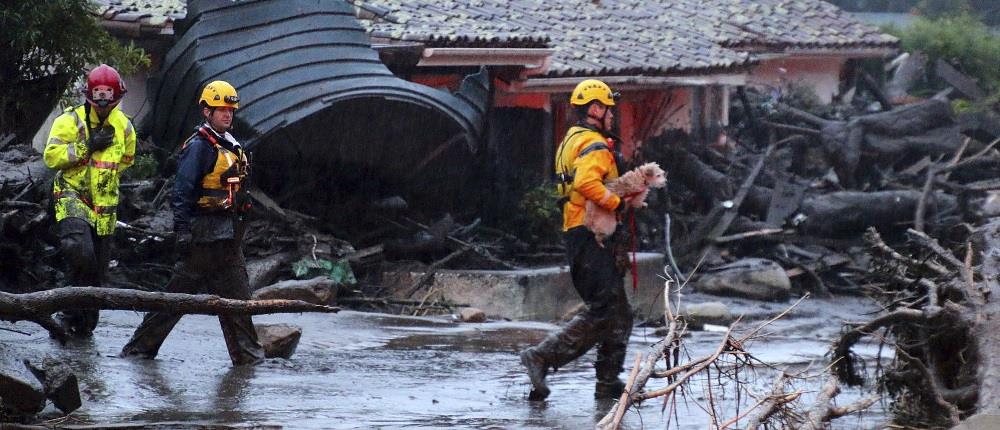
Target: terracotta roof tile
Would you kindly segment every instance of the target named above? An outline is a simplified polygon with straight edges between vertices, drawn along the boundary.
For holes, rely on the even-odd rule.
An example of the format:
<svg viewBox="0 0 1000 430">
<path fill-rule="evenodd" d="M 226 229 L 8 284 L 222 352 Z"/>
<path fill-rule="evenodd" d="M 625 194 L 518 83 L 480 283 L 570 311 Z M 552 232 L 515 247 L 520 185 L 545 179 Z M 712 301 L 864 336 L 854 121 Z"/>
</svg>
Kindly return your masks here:
<svg viewBox="0 0 1000 430">
<path fill-rule="evenodd" d="M 602 0 L 596 5 L 592 0 L 563 0 L 556 2 L 536 0 L 351 0 L 355 4 L 390 11 L 391 15 L 364 24 L 376 35 L 403 34 L 432 46 L 472 46 L 516 47 L 547 46 L 555 49 L 550 75 L 657 73 L 733 68 L 748 64 L 751 56 L 740 49 L 883 47 L 895 46 L 897 40 L 857 21 L 850 15 L 823 1 L 813 0 Z M 392 15 L 407 17 L 393 20 Z"/>
</svg>

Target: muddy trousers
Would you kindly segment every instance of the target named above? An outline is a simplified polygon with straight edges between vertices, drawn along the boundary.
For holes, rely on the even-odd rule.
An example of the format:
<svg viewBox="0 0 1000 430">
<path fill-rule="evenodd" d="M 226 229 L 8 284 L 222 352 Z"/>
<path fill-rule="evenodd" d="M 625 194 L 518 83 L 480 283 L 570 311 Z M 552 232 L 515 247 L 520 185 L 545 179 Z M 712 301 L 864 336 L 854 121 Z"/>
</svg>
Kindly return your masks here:
<svg viewBox="0 0 1000 430">
<path fill-rule="evenodd" d="M 85 220 L 69 216 L 58 223 L 60 243 L 60 254 L 64 263 L 67 286 L 83 286 L 102 287 L 110 255 L 111 236 L 98 236 L 92 226 Z M 57 317 L 69 334 L 81 337 L 87 337 L 91 335 L 99 320 L 99 309 L 80 309 L 61 311 Z"/>
<path fill-rule="evenodd" d="M 220 240 L 202 244 L 192 244 L 189 254 L 175 265 L 173 276 L 166 286 L 166 292 L 196 294 L 212 294 L 225 298 L 245 300 L 250 299 L 250 290 L 245 262 L 240 246 L 233 240 Z M 231 360 L 234 365 L 253 364 L 264 358 L 264 351 L 258 341 L 251 317 L 247 315 L 220 315 L 219 320 Z M 142 322 L 122 351 L 121 356 L 133 355 L 154 358 L 166 338 L 183 314 L 147 313 Z"/>
<path fill-rule="evenodd" d="M 566 232 L 566 247 L 569 260 L 573 285 L 588 307 L 586 311 L 576 316 L 561 330 L 551 334 L 532 350 L 543 359 L 547 367 L 558 368 L 580 357 L 596 345 L 597 353 L 595 368 L 598 382 L 615 382 L 622 371 L 625 358 L 627 343 L 632 330 L 633 315 L 624 290 L 624 274 L 616 269 L 611 247 L 603 248 L 598 245 L 592 232 L 583 227 L 577 227 Z"/>
</svg>

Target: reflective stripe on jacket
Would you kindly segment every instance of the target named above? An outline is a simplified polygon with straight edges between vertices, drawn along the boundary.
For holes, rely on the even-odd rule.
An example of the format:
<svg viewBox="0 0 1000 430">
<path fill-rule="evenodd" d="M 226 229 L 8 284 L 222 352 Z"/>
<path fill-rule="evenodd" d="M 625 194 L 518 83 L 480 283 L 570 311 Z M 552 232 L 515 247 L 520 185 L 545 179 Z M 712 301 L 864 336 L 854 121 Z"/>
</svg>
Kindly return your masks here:
<svg viewBox="0 0 1000 430">
<path fill-rule="evenodd" d="M 557 177 L 572 178 L 572 182 L 558 185 L 560 194 L 568 199 L 563 206 L 563 231 L 583 224 L 585 209 L 585 201 L 589 200 L 606 209 L 613 210 L 618 207 L 621 198 L 609 191 L 604 185 L 605 181 L 617 178 L 619 174 L 613 148 L 602 134 L 594 130 L 580 126 L 574 126 L 569 129 L 556 155 L 555 168 Z"/>
<path fill-rule="evenodd" d="M 46 166 L 58 171 L 54 179 L 53 192 L 56 221 L 71 217 L 84 219 L 94 227 L 97 235 L 105 236 L 113 233 L 117 219 L 117 208 L 119 197 L 119 184 L 121 172 L 132 165 L 135 156 L 136 138 L 134 128 L 129 118 L 116 105 L 102 124 L 95 109 L 90 109 L 89 125 L 86 116 L 88 110 L 84 104 L 67 110 L 53 121 L 43 156 Z M 115 129 L 113 143 L 106 149 L 90 153 L 86 145 L 91 129 L 100 130 L 105 125 L 109 125 Z"/>
</svg>

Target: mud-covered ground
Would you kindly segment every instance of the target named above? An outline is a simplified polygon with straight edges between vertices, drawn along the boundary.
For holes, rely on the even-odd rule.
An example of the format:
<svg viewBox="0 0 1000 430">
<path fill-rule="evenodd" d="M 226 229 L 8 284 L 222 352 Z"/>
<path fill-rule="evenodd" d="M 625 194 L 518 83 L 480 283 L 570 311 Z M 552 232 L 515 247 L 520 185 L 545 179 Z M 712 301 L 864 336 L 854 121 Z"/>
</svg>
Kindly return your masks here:
<svg viewBox="0 0 1000 430">
<path fill-rule="evenodd" d="M 254 318 L 257 323 L 290 323 L 304 328 L 297 352 L 291 360 L 273 359 L 255 367 L 231 368 L 216 318 L 203 316 L 186 316 L 167 340 L 156 360 L 122 359 L 116 355 L 142 317 L 140 313 L 106 310 L 93 339 L 59 347 L 43 330 L 29 323 L 0 323 L 0 359 L 7 361 L 51 355 L 67 360 L 79 374 L 85 405 L 61 423 L 66 426 L 118 425 L 122 427 L 165 428 L 228 427 L 318 429 L 383 428 L 570 429 L 591 428 L 611 405 L 593 400 L 593 352 L 549 377 L 553 393 L 546 402 L 526 402 L 529 384 L 515 352 L 539 341 L 555 324 L 520 322 L 457 323 L 446 317 L 414 318 L 346 311 L 332 315 L 310 314 L 273 315 Z M 832 300 L 808 299 L 787 318 L 770 327 L 771 339 L 746 346 L 756 357 L 779 368 L 801 369 L 814 361 L 817 374 L 824 365 L 823 355 L 843 320 L 859 320 L 874 309 L 865 299 L 840 298 Z M 687 429 L 706 429 L 708 414 L 695 403 L 705 398 L 705 380 L 695 381 L 672 421 Z M 661 413 L 662 401 L 650 401 L 626 414 L 626 428 L 664 428 L 668 416 Z M 737 313 L 748 314 L 741 327 L 781 311 L 788 304 L 770 304 L 721 298 Z M 886 419 L 883 407 L 878 404 L 869 414 L 837 420 L 837 428 L 875 428 Z M 696 332 L 686 342 L 692 356 L 704 355 L 715 349 L 721 332 Z M 635 355 L 657 340 L 652 329 L 637 327 L 631 340 L 628 363 L 630 367 Z M 728 420 L 736 411 L 736 398 L 713 389 L 716 407 Z M 763 393 L 775 376 L 775 371 L 762 366 L 755 375 L 744 375 Z M 849 391 L 838 397 L 840 405 L 857 398 L 860 393 Z M 857 351 L 874 358 L 878 345 L 866 345 Z M 61 414 L 50 406 L 43 412 L 42 419 L 58 418 Z M 685 297 L 685 301 L 721 300 L 695 294 Z M 818 379 L 800 389 L 816 390 Z M 754 401 L 743 395 L 743 409 Z M 12 328 L 30 335 L 3 330 Z"/>
</svg>

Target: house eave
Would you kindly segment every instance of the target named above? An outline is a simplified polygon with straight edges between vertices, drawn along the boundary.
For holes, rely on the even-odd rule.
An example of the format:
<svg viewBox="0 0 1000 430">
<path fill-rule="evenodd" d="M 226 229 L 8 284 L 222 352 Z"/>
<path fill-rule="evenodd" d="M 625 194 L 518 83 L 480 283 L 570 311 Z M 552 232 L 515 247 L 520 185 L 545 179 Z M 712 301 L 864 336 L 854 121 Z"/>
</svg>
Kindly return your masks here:
<svg viewBox="0 0 1000 430">
<path fill-rule="evenodd" d="M 790 47 L 780 52 L 756 52 L 752 54 L 753 58 L 760 61 L 795 58 L 795 59 L 816 58 L 885 58 L 894 55 L 898 50 L 893 47 L 883 47 L 867 47 L 833 48 L 828 47 L 820 48 Z"/>
<path fill-rule="evenodd" d="M 664 89 L 682 86 L 701 86 L 716 85 L 741 86 L 746 84 L 747 74 L 723 74 L 676 76 L 607 76 L 587 77 L 600 80 L 606 83 L 617 91 L 646 90 Z M 534 78 L 512 83 L 510 92 L 532 92 L 557 93 L 570 92 L 584 78 L 576 77 L 559 77 L 557 78 Z"/>
<path fill-rule="evenodd" d="M 100 24 L 108 33 L 114 36 L 127 39 L 171 39 L 174 33 L 172 23 L 167 21 L 160 25 L 149 24 L 141 21 L 121 21 L 105 19 L 100 19 Z"/>
<path fill-rule="evenodd" d="M 423 67 L 460 66 L 521 66 L 538 72 L 534 74 L 546 73 L 550 58 L 555 51 L 547 48 L 425 48 L 417 65 Z"/>
</svg>

